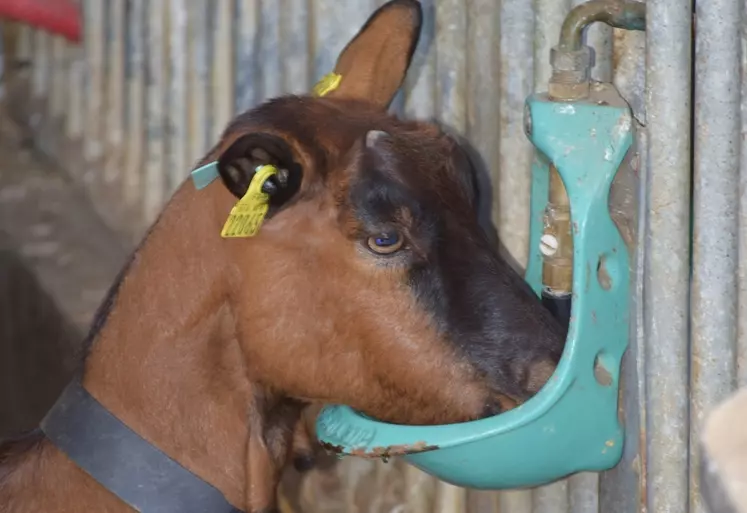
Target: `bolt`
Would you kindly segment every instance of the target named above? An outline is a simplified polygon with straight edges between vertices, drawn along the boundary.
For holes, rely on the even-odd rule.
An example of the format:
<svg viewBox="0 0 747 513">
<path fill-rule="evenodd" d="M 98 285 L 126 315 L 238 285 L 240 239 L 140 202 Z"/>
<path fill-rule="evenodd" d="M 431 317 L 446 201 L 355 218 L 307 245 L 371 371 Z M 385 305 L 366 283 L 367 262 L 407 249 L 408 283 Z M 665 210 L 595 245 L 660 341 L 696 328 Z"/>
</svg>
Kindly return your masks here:
<svg viewBox="0 0 747 513">
<path fill-rule="evenodd" d="M 543 255 L 547 257 L 554 255 L 557 251 L 558 247 L 558 243 L 557 239 L 554 235 L 550 234 L 543 234 L 540 241 L 540 250 Z"/>
</svg>

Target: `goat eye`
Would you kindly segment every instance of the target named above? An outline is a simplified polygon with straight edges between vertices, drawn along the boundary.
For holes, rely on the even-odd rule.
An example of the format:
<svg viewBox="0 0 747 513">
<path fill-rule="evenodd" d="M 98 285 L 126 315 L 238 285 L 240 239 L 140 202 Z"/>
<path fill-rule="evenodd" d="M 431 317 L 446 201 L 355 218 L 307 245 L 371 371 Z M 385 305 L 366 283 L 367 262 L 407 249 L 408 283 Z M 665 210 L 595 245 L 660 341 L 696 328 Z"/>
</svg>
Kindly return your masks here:
<svg viewBox="0 0 747 513">
<path fill-rule="evenodd" d="M 374 252 L 380 254 L 390 254 L 395 252 L 401 248 L 403 244 L 403 237 L 397 232 L 387 232 L 385 233 L 381 233 L 368 238 L 367 243 L 370 249 Z"/>
</svg>

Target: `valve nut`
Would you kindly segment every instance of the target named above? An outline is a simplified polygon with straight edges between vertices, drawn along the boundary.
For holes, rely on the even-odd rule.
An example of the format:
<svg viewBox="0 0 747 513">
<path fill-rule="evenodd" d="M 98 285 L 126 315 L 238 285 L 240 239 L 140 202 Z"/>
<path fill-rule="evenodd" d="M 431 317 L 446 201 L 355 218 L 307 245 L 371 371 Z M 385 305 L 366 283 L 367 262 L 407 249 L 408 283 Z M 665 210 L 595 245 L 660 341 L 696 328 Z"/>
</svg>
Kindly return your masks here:
<svg viewBox="0 0 747 513">
<path fill-rule="evenodd" d="M 549 82 L 548 93 L 551 98 L 565 100 L 574 100 L 589 96 L 590 78 L 590 72 L 593 60 L 593 53 L 591 47 L 584 46 L 578 50 L 567 50 L 556 47 L 552 48 L 550 59 L 552 67 L 552 74 Z"/>
</svg>

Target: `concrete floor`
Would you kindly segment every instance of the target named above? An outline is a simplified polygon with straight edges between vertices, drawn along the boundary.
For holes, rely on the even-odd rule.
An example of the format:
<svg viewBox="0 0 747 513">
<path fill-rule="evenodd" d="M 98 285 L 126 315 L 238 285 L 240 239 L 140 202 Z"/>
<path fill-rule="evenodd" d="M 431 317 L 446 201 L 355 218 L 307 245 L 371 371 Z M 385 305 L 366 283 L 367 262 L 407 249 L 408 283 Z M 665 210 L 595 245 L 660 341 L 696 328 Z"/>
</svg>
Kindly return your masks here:
<svg viewBox="0 0 747 513">
<path fill-rule="evenodd" d="M 77 363 L 77 351 L 97 307 L 126 257 L 128 249 L 122 239 L 101 222 L 85 197 L 53 162 L 48 162 L 23 147 L 22 139 L 10 124 L 0 116 L 0 437 L 33 427 L 56 398 Z"/>
</svg>

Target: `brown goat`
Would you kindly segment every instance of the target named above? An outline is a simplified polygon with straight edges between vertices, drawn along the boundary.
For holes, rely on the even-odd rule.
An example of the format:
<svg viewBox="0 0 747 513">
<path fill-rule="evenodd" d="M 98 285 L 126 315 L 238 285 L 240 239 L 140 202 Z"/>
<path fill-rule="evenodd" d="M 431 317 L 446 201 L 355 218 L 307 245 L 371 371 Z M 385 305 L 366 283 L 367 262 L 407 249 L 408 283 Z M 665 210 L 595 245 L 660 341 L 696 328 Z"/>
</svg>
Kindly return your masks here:
<svg viewBox="0 0 747 513">
<path fill-rule="evenodd" d="M 398 120 L 386 112 L 405 75 L 420 31 L 421 13 L 417 0 L 394 0 L 377 10 L 340 56 L 335 71 L 343 77 L 339 87 L 324 97 L 282 97 L 261 105 L 235 119 L 200 165 L 217 160 L 220 179 L 198 191 L 189 180 L 177 190 L 113 287 L 94 322 L 80 380 L 87 393 L 143 440 L 213 487 L 236 511 L 265 512 L 276 509 L 276 488 L 294 438 L 308 445 L 297 425 L 302 408 L 311 403 L 344 403 L 382 420 L 400 423 L 440 423 L 466 421 L 508 409 L 534 395 L 551 375 L 563 349 L 563 331 L 517 274 L 501 259 L 478 220 L 476 176 L 464 147 L 434 124 Z M 100 457 L 95 464 L 109 466 L 93 477 L 44 432 L 0 447 L 0 512 L 125 512 L 133 505 L 99 483 L 131 460 L 127 444 Z M 256 237 L 221 239 L 221 227 L 261 164 L 271 164 L 281 171 L 268 188 L 270 210 Z M 90 429 L 89 442 L 106 451 L 113 444 L 101 424 L 88 422 L 66 432 L 73 439 Z M 156 487 L 154 492 L 174 501 L 172 508 L 143 507 L 143 511 L 204 511 L 178 504 L 179 493 Z M 121 477 L 145 488 L 153 483 L 137 483 L 148 469 L 142 468 Z"/>
</svg>

